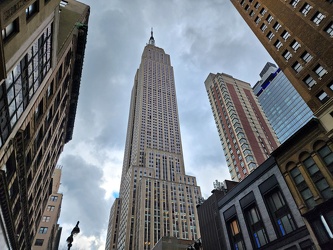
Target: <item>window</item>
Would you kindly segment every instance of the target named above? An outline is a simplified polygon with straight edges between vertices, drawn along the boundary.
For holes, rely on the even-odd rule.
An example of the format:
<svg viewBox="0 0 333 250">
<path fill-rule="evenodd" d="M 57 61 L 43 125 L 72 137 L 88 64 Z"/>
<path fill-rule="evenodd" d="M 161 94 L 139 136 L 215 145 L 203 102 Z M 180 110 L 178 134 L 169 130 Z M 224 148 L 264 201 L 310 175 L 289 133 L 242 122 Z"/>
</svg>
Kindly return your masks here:
<svg viewBox="0 0 333 250">
<path fill-rule="evenodd" d="M 50 201 L 54 201 L 54 202 L 58 200 L 58 196 L 51 195 L 53 196 L 50 197 Z"/>
<path fill-rule="evenodd" d="M 261 15 L 263 15 L 268 11 L 264 8 L 262 8 L 260 12 Z"/>
<path fill-rule="evenodd" d="M 269 31 L 267 35 L 266 36 L 269 40 L 273 40 L 272 39 L 274 36 L 273 32 Z"/>
<path fill-rule="evenodd" d="M 28 19 L 32 17 L 32 16 L 38 12 L 38 1 L 36 1 L 27 8 L 26 9 L 26 19 Z"/>
<path fill-rule="evenodd" d="M 270 13 L 266 19 L 268 23 L 272 23 L 270 22 L 274 19 L 272 15 L 271 17 Z"/>
<path fill-rule="evenodd" d="M 44 239 L 36 239 L 35 244 L 35 246 L 42 246 L 44 241 Z"/>
<path fill-rule="evenodd" d="M 331 81 L 327 86 L 332 92 L 333 90 L 333 81 Z"/>
<path fill-rule="evenodd" d="M 263 246 L 268 243 L 268 239 L 265 228 L 257 207 L 254 203 L 251 207 L 247 208 L 244 212 L 245 216 L 245 219 L 249 229 L 250 229 L 250 234 L 252 238 L 252 242 L 254 243 L 255 247 L 255 248 L 259 248 Z"/>
<path fill-rule="evenodd" d="M 260 7 L 260 3 L 259 2 L 255 2 L 257 3 L 253 6 L 257 9 Z"/>
<path fill-rule="evenodd" d="M 301 44 L 295 40 L 289 45 L 293 48 L 293 50 L 296 52 L 301 46 Z"/>
<path fill-rule="evenodd" d="M 327 72 L 327 70 L 323 68 L 324 67 L 319 64 L 315 67 L 314 72 L 319 76 L 317 77 L 322 78 Z"/>
<path fill-rule="evenodd" d="M 283 45 L 283 43 L 281 41 L 277 40 L 276 41 L 274 44 L 274 45 L 277 49 L 278 51 Z"/>
<path fill-rule="evenodd" d="M 307 75 L 303 80 L 304 83 L 310 88 L 317 83 L 310 75 Z"/>
<path fill-rule="evenodd" d="M 314 200 L 312 192 L 311 192 L 298 168 L 299 167 L 296 167 L 290 171 L 291 176 L 295 184 L 305 203 L 310 209 L 314 207 L 316 204 Z"/>
<path fill-rule="evenodd" d="M 311 156 L 309 157 L 303 161 L 304 166 L 305 166 L 312 180 L 320 193 L 324 199 L 328 199 L 332 197 L 333 197 L 333 193 L 330 188 L 326 180 L 319 169 L 317 165 L 314 161 Z"/>
<path fill-rule="evenodd" d="M 266 24 L 262 24 L 260 28 L 262 31 L 263 32 L 266 30 L 267 26 Z"/>
<path fill-rule="evenodd" d="M 293 0 L 289 3 L 295 8 L 296 8 L 297 4 L 301 1 L 299 0 Z"/>
<path fill-rule="evenodd" d="M 245 246 L 242 235 L 238 220 L 235 216 L 234 218 L 227 222 L 228 227 L 228 231 L 231 245 L 232 245 L 232 249 L 238 250 L 239 249 L 245 249 Z"/>
<path fill-rule="evenodd" d="M 306 63 L 310 61 L 313 57 L 311 54 L 306 51 L 301 55 L 301 58 L 305 61 L 303 62 L 307 62 Z"/>
<path fill-rule="evenodd" d="M 287 51 L 289 50 L 285 50 L 283 54 L 281 55 L 288 61 L 292 56 L 291 52 Z"/>
<path fill-rule="evenodd" d="M 323 103 L 325 103 L 328 99 L 329 101 L 329 97 L 325 91 L 321 91 L 315 96 Z"/>
<path fill-rule="evenodd" d="M 45 222 L 49 222 L 50 220 L 50 216 L 43 216 L 42 221 Z"/>
<path fill-rule="evenodd" d="M 331 165 L 333 162 L 333 153 L 331 149 L 327 146 L 326 146 L 322 147 L 322 148 L 318 150 L 318 152 L 320 156 L 327 166 Z M 333 172 L 331 170 L 330 171 L 333 175 Z"/>
<path fill-rule="evenodd" d="M 300 11 L 305 17 L 307 15 L 312 8 L 312 6 L 307 3 L 306 2 L 300 10 Z"/>
<path fill-rule="evenodd" d="M 246 10 L 244 11 L 248 11 L 250 7 L 248 6 L 250 5 L 246 5 L 244 9 Z"/>
<path fill-rule="evenodd" d="M 54 211 L 55 207 L 55 206 L 48 205 L 47 207 L 47 211 Z"/>
<path fill-rule="evenodd" d="M 39 234 L 46 234 L 48 230 L 48 227 L 40 227 L 39 232 Z"/>
<path fill-rule="evenodd" d="M 17 33 L 18 31 L 18 19 L 15 20 L 6 26 L 2 31 L 2 39 L 5 41 L 13 35 Z"/>
<path fill-rule="evenodd" d="M 277 32 L 281 27 L 282 25 L 280 23 L 276 22 L 273 27 Z"/>
<path fill-rule="evenodd" d="M 330 22 L 328 26 L 325 26 L 327 27 L 323 30 L 332 37 L 333 37 L 333 22 Z"/>
<path fill-rule="evenodd" d="M 318 26 L 321 22 L 326 16 L 320 12 L 318 11 L 312 18 L 311 20 Z"/>
<path fill-rule="evenodd" d="M 252 9 L 249 14 L 252 18 L 253 17 L 255 13 L 254 12 Z"/>
<path fill-rule="evenodd" d="M 255 21 L 256 24 L 258 24 L 261 20 L 262 19 L 257 16 L 254 21 Z"/>
<path fill-rule="evenodd" d="M 290 210 L 285 201 L 279 189 L 275 189 L 274 191 L 265 196 L 265 199 L 268 205 L 268 209 L 272 217 L 278 232 L 280 236 L 283 236 L 295 230 L 296 226 L 290 212 Z"/>
<path fill-rule="evenodd" d="M 297 60 L 292 66 L 294 70 L 298 73 L 303 69 L 303 67 Z"/>
<path fill-rule="evenodd" d="M 290 37 L 290 33 L 285 30 L 284 30 L 281 35 L 281 36 L 285 41 Z"/>
<path fill-rule="evenodd" d="M 245 0 L 242 0 L 240 3 L 241 7 L 242 6 L 245 4 Z"/>
</svg>

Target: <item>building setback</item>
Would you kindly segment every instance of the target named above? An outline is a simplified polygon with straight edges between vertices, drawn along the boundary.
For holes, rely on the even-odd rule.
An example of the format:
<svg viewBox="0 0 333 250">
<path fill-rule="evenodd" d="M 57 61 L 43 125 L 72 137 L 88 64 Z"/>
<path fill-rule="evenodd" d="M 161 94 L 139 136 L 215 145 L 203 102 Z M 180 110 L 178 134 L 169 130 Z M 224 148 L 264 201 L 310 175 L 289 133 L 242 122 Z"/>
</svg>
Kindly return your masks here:
<svg viewBox="0 0 333 250">
<path fill-rule="evenodd" d="M 157 242 L 164 236 L 170 236 L 186 240 L 197 240 L 200 236 L 196 207 L 196 202 L 201 195 L 200 189 L 196 183 L 196 178 L 185 174 L 175 87 L 173 69 L 170 62 L 170 56 L 157 46 L 152 33 L 149 42 L 144 49 L 140 66 L 135 75 L 130 107 L 129 117 L 119 197 L 120 207 L 113 206 L 110 217 L 116 218 L 119 211 L 119 219 L 118 223 L 111 222 L 108 232 L 109 249 L 152 249 Z M 117 229 L 111 225 L 117 225 Z"/>
<path fill-rule="evenodd" d="M 313 117 L 313 113 L 281 70 L 271 63 L 267 63 L 260 74 L 261 80 L 257 82 L 253 89 L 263 110 L 279 140 L 281 144 L 304 125 Z"/>
<path fill-rule="evenodd" d="M 87 35 L 87 26 L 90 7 L 73 0 L 62 1 L 58 0 L 27 0 L 23 1 L 15 0 L 0 1 L 0 24 L 2 36 L 0 40 L 0 166 L 0 229 L 3 232 L 0 249 L 31 249 L 36 244 L 33 240 L 40 230 L 39 226 L 45 208 L 52 192 L 52 177 L 56 164 L 65 144 L 72 139 L 77 104 Z"/>
<path fill-rule="evenodd" d="M 327 131 L 333 130 L 333 53 L 333 45 L 332 41 L 333 33 L 333 2 L 330 0 L 319 0 L 321 1 L 309 0 L 304 1 L 298 0 L 278 0 L 274 1 L 268 0 L 231 0 L 232 3 L 277 64 L 281 69 L 315 115 L 324 125 Z"/>
<path fill-rule="evenodd" d="M 277 138 L 262 110 L 255 96 L 249 83 L 236 79 L 229 75 L 223 73 L 214 74 L 210 73 L 205 82 L 206 89 L 220 138 L 232 181 L 241 181 L 259 165 L 267 159 L 272 151 L 278 147 L 279 143 Z"/>
</svg>

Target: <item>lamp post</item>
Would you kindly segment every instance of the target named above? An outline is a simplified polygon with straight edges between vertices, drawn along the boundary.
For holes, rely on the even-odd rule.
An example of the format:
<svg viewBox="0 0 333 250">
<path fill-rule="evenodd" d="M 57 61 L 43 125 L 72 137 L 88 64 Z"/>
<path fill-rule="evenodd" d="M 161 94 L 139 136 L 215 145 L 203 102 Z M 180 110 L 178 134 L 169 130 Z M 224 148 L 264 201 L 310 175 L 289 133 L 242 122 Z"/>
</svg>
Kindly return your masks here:
<svg viewBox="0 0 333 250">
<path fill-rule="evenodd" d="M 70 236 L 67 238 L 68 248 L 68 250 L 70 250 L 70 249 L 72 245 L 73 239 L 74 241 L 73 236 L 74 236 L 80 232 L 80 230 L 78 226 L 79 224 L 79 220 L 76 225 L 73 229 Z"/>
</svg>

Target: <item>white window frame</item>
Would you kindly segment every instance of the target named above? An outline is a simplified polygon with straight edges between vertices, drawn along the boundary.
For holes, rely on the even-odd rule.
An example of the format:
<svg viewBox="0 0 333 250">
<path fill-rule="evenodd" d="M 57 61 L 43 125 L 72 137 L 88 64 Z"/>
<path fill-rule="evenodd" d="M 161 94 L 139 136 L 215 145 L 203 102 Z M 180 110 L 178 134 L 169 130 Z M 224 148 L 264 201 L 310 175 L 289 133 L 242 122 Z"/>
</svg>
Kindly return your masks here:
<svg viewBox="0 0 333 250">
<path fill-rule="evenodd" d="M 264 23 L 263 23 L 260 28 L 262 32 L 265 32 L 266 28 L 267 30 L 267 25 Z"/>
<path fill-rule="evenodd" d="M 266 19 L 268 23 L 272 23 L 270 22 L 275 18 L 273 16 L 269 14 L 267 18 Z"/>
<path fill-rule="evenodd" d="M 326 27 L 324 31 L 328 34 L 331 36 L 329 37 L 333 37 L 333 22 L 329 22 L 331 23 Z"/>
<path fill-rule="evenodd" d="M 274 45 L 277 49 L 278 51 L 283 45 L 283 43 L 279 40 L 277 40 L 274 44 Z"/>
<path fill-rule="evenodd" d="M 297 4 L 301 1 L 299 0 L 293 0 L 289 3 L 294 7 L 292 8 L 296 8 Z"/>
<path fill-rule="evenodd" d="M 273 27 L 277 32 L 282 26 L 279 22 L 276 22 Z"/>
<path fill-rule="evenodd" d="M 290 45 L 293 49 L 295 52 L 301 47 L 301 45 L 298 41 L 294 40 Z"/>
<path fill-rule="evenodd" d="M 273 35 L 275 34 L 271 31 L 270 30 L 266 36 L 270 41 L 272 40 L 275 35 Z"/>
<path fill-rule="evenodd" d="M 287 50 L 286 49 L 282 55 L 286 60 L 287 61 L 292 57 L 292 53 L 289 51 Z"/>
<path fill-rule="evenodd" d="M 326 69 L 322 66 L 319 64 L 318 64 L 314 70 L 315 74 L 316 73 L 320 80 L 325 74 L 326 74 L 328 73 Z"/>
<path fill-rule="evenodd" d="M 318 27 L 319 25 L 323 20 L 326 16 L 320 12 L 319 11 L 313 16 L 314 17 L 310 20 L 317 25 Z"/>
<path fill-rule="evenodd" d="M 285 30 L 281 35 L 281 36 L 285 41 L 290 37 L 290 33 L 289 32 Z"/>
<path fill-rule="evenodd" d="M 301 57 L 304 61 L 305 62 L 307 63 L 311 61 L 313 57 L 309 52 L 305 51 L 302 55 Z"/>
<path fill-rule="evenodd" d="M 309 4 L 307 3 L 305 3 L 301 9 L 300 11 L 304 16 L 308 16 L 307 15 L 313 7 Z"/>
<path fill-rule="evenodd" d="M 309 75 L 307 75 L 303 80 L 303 82 L 307 85 L 310 90 L 311 90 L 312 86 L 313 86 L 318 83 L 313 79 L 313 77 Z"/>
<path fill-rule="evenodd" d="M 297 61 L 293 64 L 292 68 L 298 73 L 303 69 L 303 67 L 301 63 Z"/>
</svg>

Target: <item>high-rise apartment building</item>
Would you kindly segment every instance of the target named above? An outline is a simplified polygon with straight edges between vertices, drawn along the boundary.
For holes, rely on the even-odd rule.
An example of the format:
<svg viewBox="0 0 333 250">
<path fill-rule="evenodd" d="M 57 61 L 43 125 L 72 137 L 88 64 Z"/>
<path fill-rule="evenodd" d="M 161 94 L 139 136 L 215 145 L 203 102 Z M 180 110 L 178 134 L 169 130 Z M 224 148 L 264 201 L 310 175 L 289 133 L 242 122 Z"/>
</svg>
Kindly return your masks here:
<svg viewBox="0 0 333 250">
<path fill-rule="evenodd" d="M 151 35 L 149 42 L 144 49 L 140 66 L 135 75 L 132 93 L 128 126 L 121 181 L 120 194 L 120 206 L 113 206 L 112 212 L 120 214 L 118 223 L 110 221 L 109 225 L 117 225 L 118 231 L 109 226 L 108 231 L 112 231 L 109 244 L 107 249 L 152 249 L 157 242 L 164 236 L 173 236 L 180 239 L 196 239 L 200 237 L 196 207 L 196 201 L 202 194 L 196 183 L 196 178 L 185 174 L 176 96 L 173 68 L 170 62 L 170 57 L 163 49 L 156 46 L 153 35 Z M 117 214 L 111 214 L 112 218 L 117 219 Z"/>
<path fill-rule="evenodd" d="M 62 1 L 58 0 L 1 0 L 0 5 L 0 26 L 1 30 L 0 49 L 0 177 L 0 226 L 3 233 L 0 249 L 31 249 L 35 245 L 34 238 L 39 231 L 39 225 L 45 208 L 52 192 L 52 175 L 61 152 L 64 146 L 72 137 L 83 63 L 87 33 L 87 25 L 89 14 L 89 7 L 73 0 Z"/>
<path fill-rule="evenodd" d="M 316 116 L 321 120 L 327 131 L 333 131 L 333 59 L 333 45 L 332 41 L 333 33 L 333 1 L 329 0 L 287 0 L 278 0 L 274 1 L 266 0 L 230 0 L 234 5 L 243 18 L 275 61 Z"/>
<path fill-rule="evenodd" d="M 61 206 L 63 194 L 58 192 L 59 191 L 61 176 L 61 171 L 62 171 L 61 167 L 57 167 L 54 171 L 52 177 L 52 193 L 50 196 L 38 227 L 38 230 L 36 234 L 33 243 L 32 250 L 47 250 L 58 249 L 60 237 L 62 229 L 63 228 L 59 227 L 58 221 L 60 214 L 61 210 Z"/>
<path fill-rule="evenodd" d="M 250 84 L 223 73 L 214 74 L 210 73 L 205 82 L 207 92 L 214 117 L 231 177 L 232 181 L 241 181 L 257 167 L 267 159 L 272 151 L 278 147 L 279 143 L 277 138 L 273 130 L 267 120 L 253 92 Z"/>
<path fill-rule="evenodd" d="M 261 80 L 257 82 L 253 89 L 264 112 L 276 134 L 281 144 L 304 125 L 313 117 L 313 113 L 281 70 L 271 63 L 267 63 L 260 74 Z"/>
</svg>

